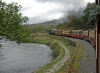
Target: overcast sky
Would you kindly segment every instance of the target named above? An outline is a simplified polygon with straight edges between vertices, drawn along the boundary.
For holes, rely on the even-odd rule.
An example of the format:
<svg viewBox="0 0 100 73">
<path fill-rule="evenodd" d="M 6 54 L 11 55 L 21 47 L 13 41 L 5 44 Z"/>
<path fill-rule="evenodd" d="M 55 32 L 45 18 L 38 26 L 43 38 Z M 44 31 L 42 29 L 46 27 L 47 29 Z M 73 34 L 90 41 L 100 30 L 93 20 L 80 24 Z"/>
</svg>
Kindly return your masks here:
<svg viewBox="0 0 100 73">
<path fill-rule="evenodd" d="M 69 11 L 73 9 L 78 10 L 78 8 L 86 6 L 88 2 L 95 2 L 95 0 L 3 0 L 1 1 L 5 1 L 7 3 L 11 3 L 11 1 L 13 2 L 17 2 L 18 4 L 22 6 L 21 12 L 23 15 L 24 16 L 28 16 L 29 18 L 29 22 L 27 22 L 31 24 L 34 23 L 40 23 L 46 21 L 55 19 L 59 19 L 59 18 L 63 17 L 64 12 Z"/>
</svg>

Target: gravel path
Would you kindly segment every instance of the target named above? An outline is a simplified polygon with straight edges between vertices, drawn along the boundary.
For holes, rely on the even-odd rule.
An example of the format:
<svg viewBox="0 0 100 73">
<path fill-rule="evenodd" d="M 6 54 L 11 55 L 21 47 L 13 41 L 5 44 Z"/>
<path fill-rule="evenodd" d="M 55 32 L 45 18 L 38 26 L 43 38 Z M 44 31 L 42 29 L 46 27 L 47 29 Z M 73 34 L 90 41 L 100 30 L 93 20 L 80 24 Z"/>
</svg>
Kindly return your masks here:
<svg viewBox="0 0 100 73">
<path fill-rule="evenodd" d="M 84 49 L 82 61 L 80 62 L 81 64 L 81 71 L 80 69 L 79 73 L 96 73 L 96 53 L 95 49 L 91 44 L 86 41 L 79 39 L 72 38 L 68 38 L 66 39 L 70 39 L 80 43 L 80 45 L 81 43 Z"/>
<path fill-rule="evenodd" d="M 65 54 L 64 58 L 57 63 L 52 67 L 52 69 L 45 70 L 47 71 L 44 73 L 55 73 L 55 71 L 58 71 L 65 63 L 70 57 L 68 49 L 62 44 L 60 42 L 59 45 L 61 45 L 65 50 Z"/>
</svg>

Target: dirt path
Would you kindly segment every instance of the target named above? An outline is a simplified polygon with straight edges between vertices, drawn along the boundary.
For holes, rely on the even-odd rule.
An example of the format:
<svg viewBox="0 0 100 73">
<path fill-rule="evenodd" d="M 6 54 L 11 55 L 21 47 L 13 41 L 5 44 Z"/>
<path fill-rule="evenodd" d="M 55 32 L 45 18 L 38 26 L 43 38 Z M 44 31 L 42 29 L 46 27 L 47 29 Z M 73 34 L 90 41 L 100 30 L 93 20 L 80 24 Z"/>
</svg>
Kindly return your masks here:
<svg viewBox="0 0 100 73">
<path fill-rule="evenodd" d="M 60 45 L 64 48 L 65 52 L 65 54 L 64 58 L 57 63 L 52 67 L 52 69 L 45 70 L 47 71 L 44 73 L 55 73 L 55 71 L 58 71 L 65 63 L 70 57 L 68 48 L 66 48 L 63 44 L 59 43 L 59 45 Z"/>
</svg>

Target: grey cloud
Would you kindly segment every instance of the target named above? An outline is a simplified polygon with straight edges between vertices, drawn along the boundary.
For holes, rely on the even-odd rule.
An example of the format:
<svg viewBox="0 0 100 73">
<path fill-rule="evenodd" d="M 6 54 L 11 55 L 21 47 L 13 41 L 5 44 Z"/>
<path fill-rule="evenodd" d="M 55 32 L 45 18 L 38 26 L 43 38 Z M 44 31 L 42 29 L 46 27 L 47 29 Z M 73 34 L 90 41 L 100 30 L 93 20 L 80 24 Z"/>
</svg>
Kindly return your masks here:
<svg viewBox="0 0 100 73">
<path fill-rule="evenodd" d="M 29 19 L 29 23 L 38 23 L 46 21 L 50 20 L 48 18 L 49 14 L 50 15 L 58 13 L 62 13 L 67 10 L 64 9 L 64 7 L 60 7 L 60 8 L 53 9 L 43 14 L 36 15 L 33 17 Z"/>
<path fill-rule="evenodd" d="M 32 18 L 31 17 L 29 23 L 38 23 L 50 20 L 46 18 L 48 17 L 48 16 L 52 14 L 60 13 L 64 13 L 64 17 L 59 19 L 55 24 L 62 23 L 67 20 L 67 17 L 70 12 L 74 12 L 75 11 L 76 13 L 76 11 L 80 11 L 81 10 L 77 10 L 84 5 L 81 4 L 84 4 L 84 0 L 35 0 L 38 2 L 44 3 L 48 2 L 57 4 L 57 3 L 61 4 L 61 7 L 54 9 L 53 9 L 49 11 L 44 14 L 38 15 L 40 16 L 36 16 Z M 70 9 L 69 6 L 69 5 L 71 5 Z M 81 13 L 79 12 L 80 14 L 81 16 Z M 73 9 L 74 9 L 75 10 L 73 10 Z"/>
<path fill-rule="evenodd" d="M 81 2 L 82 4 L 83 0 L 36 0 L 36 1 L 44 3 L 46 2 L 50 2 L 63 3 L 68 3 L 66 4 L 75 3 L 76 4 Z"/>
<path fill-rule="evenodd" d="M 47 20 L 41 19 L 35 19 L 34 21 L 34 17 L 33 19 L 32 17 L 28 23 L 33 24 L 41 23 L 45 21 Z"/>
<path fill-rule="evenodd" d="M 47 12 L 46 15 L 54 14 L 58 13 L 62 13 L 66 11 L 64 8 L 59 9 L 61 8 L 56 8 L 58 9 L 54 9 Z"/>
<path fill-rule="evenodd" d="M 26 7 L 24 7 L 20 10 L 23 11 L 28 10 L 32 7 L 28 6 Z"/>
<path fill-rule="evenodd" d="M 73 10 L 67 11 L 63 9 L 59 10 L 60 9 L 54 9 L 56 10 L 51 10 L 44 14 L 33 16 L 35 17 L 30 18 L 29 23 L 32 23 L 30 24 L 35 23 L 39 23 L 50 20 L 47 18 L 47 17 L 52 14 L 60 13 L 64 13 L 64 17 L 59 19 L 59 20 L 54 23 L 58 25 L 59 23 L 63 23 L 63 22 L 67 21 L 67 17 L 69 13 L 73 13 L 71 14 L 76 13 L 76 10 Z M 80 8 L 77 12 L 77 16 L 79 16 L 83 15 L 83 8 Z"/>
<path fill-rule="evenodd" d="M 67 6 L 67 5 L 72 4 L 75 8 L 78 7 L 82 6 L 83 3 L 84 5 L 84 0 L 35 0 L 38 2 L 44 3 L 48 2 L 55 3 L 63 4 Z"/>
<path fill-rule="evenodd" d="M 44 14 L 46 15 L 42 14 L 44 15 L 33 16 L 35 17 L 30 18 L 29 23 L 32 24 L 40 23 L 50 20 L 46 18 L 48 17 L 47 16 L 50 14 Z"/>
</svg>

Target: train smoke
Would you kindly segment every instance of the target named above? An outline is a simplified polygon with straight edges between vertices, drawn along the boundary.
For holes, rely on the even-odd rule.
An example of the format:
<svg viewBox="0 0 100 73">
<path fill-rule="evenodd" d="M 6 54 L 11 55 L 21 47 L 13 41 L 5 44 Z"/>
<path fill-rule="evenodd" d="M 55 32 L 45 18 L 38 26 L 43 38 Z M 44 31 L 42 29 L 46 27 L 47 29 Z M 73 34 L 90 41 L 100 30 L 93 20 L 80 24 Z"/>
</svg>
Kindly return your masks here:
<svg viewBox="0 0 100 73">
<path fill-rule="evenodd" d="M 62 17 L 56 21 L 55 20 L 54 29 L 55 29 L 57 25 L 61 24 L 65 22 L 69 22 L 68 17 L 68 15 L 74 15 L 78 18 L 80 18 L 83 14 L 84 16 L 83 9 L 84 11 L 84 7 L 82 8 L 77 9 L 79 10 L 73 10 L 75 9 L 64 12 L 63 17 Z"/>
</svg>

